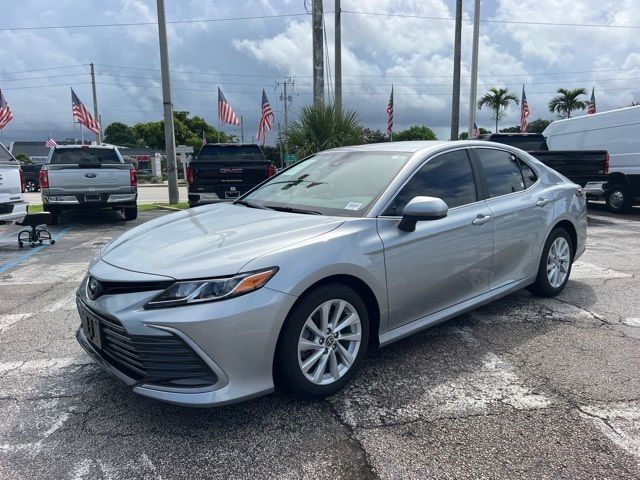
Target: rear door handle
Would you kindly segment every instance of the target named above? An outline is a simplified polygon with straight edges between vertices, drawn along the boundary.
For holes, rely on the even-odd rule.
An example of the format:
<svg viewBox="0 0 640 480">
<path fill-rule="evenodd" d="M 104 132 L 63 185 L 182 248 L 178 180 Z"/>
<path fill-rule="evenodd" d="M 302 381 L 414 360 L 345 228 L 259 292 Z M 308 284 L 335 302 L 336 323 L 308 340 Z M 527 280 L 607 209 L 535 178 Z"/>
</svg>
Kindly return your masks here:
<svg viewBox="0 0 640 480">
<path fill-rule="evenodd" d="M 483 225 L 491 220 L 492 216 L 488 215 L 479 214 L 476 219 L 475 218 L 472 222 L 473 225 Z"/>
<path fill-rule="evenodd" d="M 539 198 L 537 202 L 536 201 L 536 206 L 543 207 L 547 205 L 547 204 L 551 202 L 551 200 L 547 198 Z"/>
</svg>

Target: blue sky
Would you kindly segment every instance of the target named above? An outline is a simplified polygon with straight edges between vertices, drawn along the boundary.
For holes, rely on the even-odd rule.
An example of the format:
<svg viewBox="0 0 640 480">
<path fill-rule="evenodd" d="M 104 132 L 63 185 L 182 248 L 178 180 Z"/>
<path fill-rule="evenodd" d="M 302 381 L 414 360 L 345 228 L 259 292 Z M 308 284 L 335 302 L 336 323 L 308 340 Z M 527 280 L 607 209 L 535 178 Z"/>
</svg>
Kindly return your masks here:
<svg viewBox="0 0 640 480">
<path fill-rule="evenodd" d="M 114 121 L 133 123 L 160 119 L 162 112 L 157 31 L 154 26 L 57 30 L 0 31 L 0 86 L 16 117 L 3 131 L 1 141 L 46 139 L 50 131 L 56 139 L 74 136 L 70 107 L 70 84 L 80 97 L 91 110 L 92 106 L 87 63 L 97 64 L 98 98 L 103 127 Z M 260 113 L 260 92 L 264 87 L 276 112 L 281 113 L 280 91 L 275 84 L 290 76 L 296 81 L 291 116 L 311 100 L 311 19 L 306 15 L 274 19 L 175 24 L 168 27 L 175 109 L 193 112 L 216 124 L 216 89 L 219 84 L 238 114 L 244 116 L 246 141 L 255 134 Z M 356 109 L 364 126 L 385 129 L 385 110 L 391 84 L 395 84 L 396 130 L 418 123 L 432 127 L 440 138 L 447 138 L 449 127 L 453 37 L 453 21 L 343 13 L 343 85 L 345 106 Z M 506 86 L 519 95 L 524 82 L 533 118 L 553 118 L 545 106 L 557 87 L 595 87 L 599 110 L 622 107 L 640 99 L 640 72 L 639 29 L 566 27 L 516 24 L 482 23 L 481 32 L 479 93 L 493 86 Z M 84 2 L 68 0 L 26 0 L 3 6 L 3 27 L 136 22 L 155 21 L 155 0 L 111 0 Z M 482 3 L 482 18 L 497 20 L 630 25 L 640 25 L 640 11 L 635 0 L 539 0 L 530 3 L 519 0 L 487 0 Z M 202 0 L 166 0 L 168 20 L 209 19 L 256 15 L 304 13 L 304 0 L 250 0 L 246 2 Z M 342 9 L 349 11 L 452 17 L 454 0 L 342 0 Z M 467 125 L 471 22 L 465 21 L 463 33 L 463 72 L 461 108 L 461 126 Z M 329 58 L 333 59 L 333 17 L 326 15 Z M 518 110 L 511 108 L 501 126 L 518 124 Z M 483 110 L 478 114 L 478 125 L 492 128 L 490 113 Z M 472 18 L 472 1 L 464 0 L 465 20 Z M 325 1 L 325 11 L 333 10 L 333 1 Z M 231 127 L 225 127 L 229 133 L 239 133 Z M 66 67 L 39 71 L 51 67 Z"/>
</svg>

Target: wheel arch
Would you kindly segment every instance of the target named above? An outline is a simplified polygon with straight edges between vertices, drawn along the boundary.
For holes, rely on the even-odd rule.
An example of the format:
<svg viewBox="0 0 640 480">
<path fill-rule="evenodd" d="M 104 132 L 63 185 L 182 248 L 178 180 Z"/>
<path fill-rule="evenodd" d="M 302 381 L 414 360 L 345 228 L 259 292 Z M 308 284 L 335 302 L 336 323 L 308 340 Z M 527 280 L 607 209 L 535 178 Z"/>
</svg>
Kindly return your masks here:
<svg viewBox="0 0 640 480">
<path fill-rule="evenodd" d="M 570 220 L 564 219 L 556 223 L 550 230 L 549 235 L 557 228 L 562 228 L 567 231 L 570 237 L 572 244 L 574 258 L 576 253 L 576 249 L 578 248 L 578 244 L 577 231 L 574 224 Z"/>
<path fill-rule="evenodd" d="M 622 185 L 629 188 L 629 180 L 626 174 L 619 172 L 612 172 L 607 177 L 607 182 L 609 189 L 615 185 Z"/>
<path fill-rule="evenodd" d="M 368 344 L 370 346 L 379 346 L 379 333 L 381 313 L 379 303 L 371 287 L 364 281 L 360 278 L 353 275 L 345 274 L 335 274 L 323 278 L 308 286 L 299 296 L 289 310 L 285 319 L 280 328 L 276 345 L 276 353 L 280 345 L 284 328 L 288 321 L 291 313 L 308 293 L 324 285 L 335 283 L 339 283 L 348 286 L 358 293 L 364 301 L 370 321 Z M 274 354 L 273 358 L 274 380 L 277 355 Z"/>
</svg>

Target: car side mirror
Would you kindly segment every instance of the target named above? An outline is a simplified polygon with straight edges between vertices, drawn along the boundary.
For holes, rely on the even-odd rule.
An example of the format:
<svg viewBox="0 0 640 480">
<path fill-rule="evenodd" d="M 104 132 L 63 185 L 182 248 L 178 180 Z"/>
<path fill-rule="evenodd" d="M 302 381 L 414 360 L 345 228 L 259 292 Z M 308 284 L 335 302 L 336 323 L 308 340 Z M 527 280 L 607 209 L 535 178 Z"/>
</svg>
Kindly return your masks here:
<svg viewBox="0 0 640 480">
<path fill-rule="evenodd" d="M 434 197 L 418 196 L 409 201 L 403 210 L 402 215 L 402 219 L 398 225 L 398 229 L 409 232 L 415 231 L 416 223 L 420 221 L 436 220 L 446 217 L 448 213 L 448 206 L 442 199 Z"/>
</svg>

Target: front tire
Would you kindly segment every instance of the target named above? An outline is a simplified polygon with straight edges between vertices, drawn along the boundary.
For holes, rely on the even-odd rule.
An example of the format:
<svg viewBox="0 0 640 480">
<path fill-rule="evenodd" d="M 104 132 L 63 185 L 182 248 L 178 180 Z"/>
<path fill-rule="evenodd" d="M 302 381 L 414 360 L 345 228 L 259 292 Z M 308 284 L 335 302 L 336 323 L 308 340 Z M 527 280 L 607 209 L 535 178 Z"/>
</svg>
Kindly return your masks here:
<svg viewBox="0 0 640 480">
<path fill-rule="evenodd" d="M 363 300 L 354 290 L 344 284 L 329 284 L 320 287 L 305 295 L 290 313 L 283 329 L 276 353 L 275 376 L 278 384 L 293 393 L 306 397 L 318 398 L 333 394 L 341 389 L 350 381 L 366 353 L 369 335 L 369 319 L 367 310 Z"/>
<path fill-rule="evenodd" d="M 625 213 L 631 206 L 630 196 L 627 188 L 624 185 L 618 184 L 612 186 L 607 193 L 606 202 L 608 210 L 614 213 Z"/>
<path fill-rule="evenodd" d="M 535 283 L 528 288 L 533 294 L 544 297 L 552 297 L 557 295 L 563 291 L 570 276 L 574 253 L 574 247 L 570 236 L 564 228 L 556 227 L 551 233 L 547 239 L 543 250 Z"/>
</svg>

